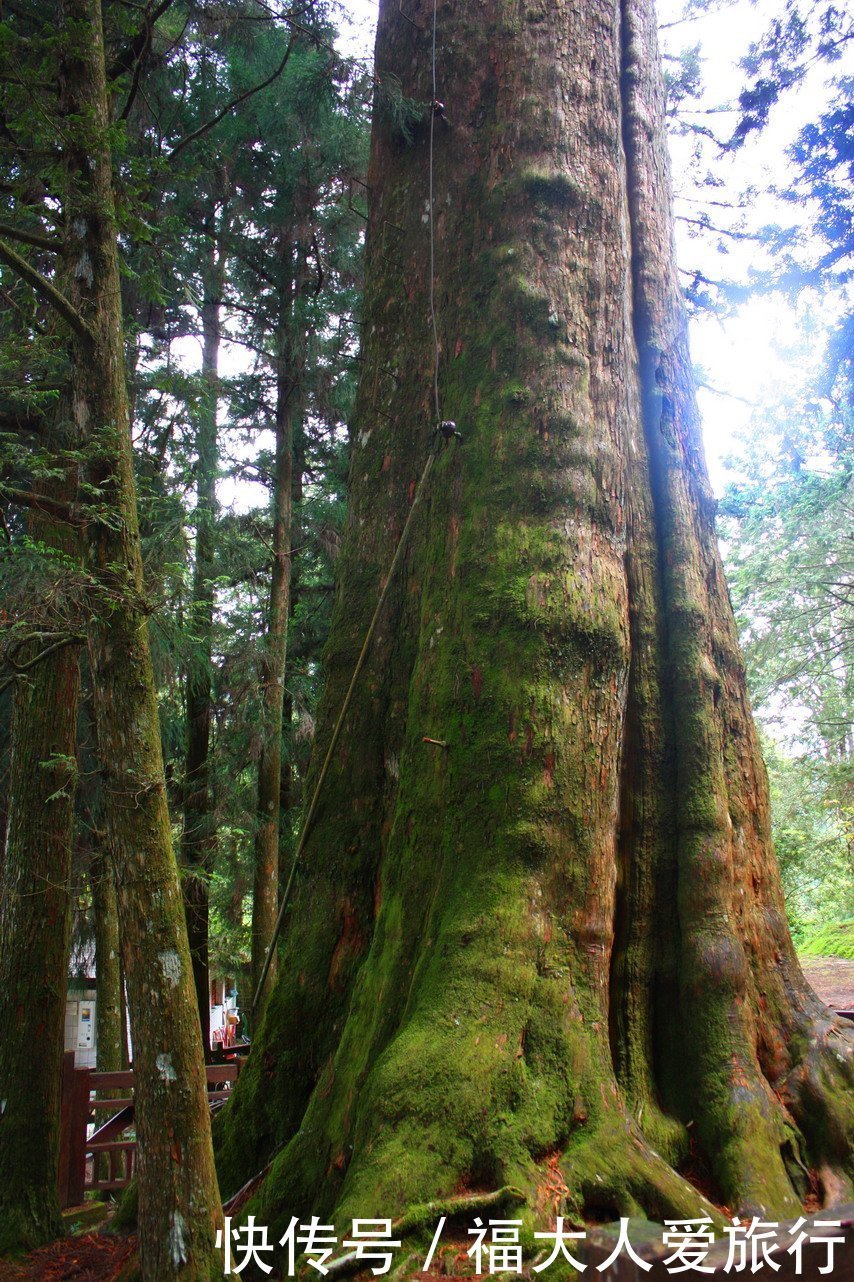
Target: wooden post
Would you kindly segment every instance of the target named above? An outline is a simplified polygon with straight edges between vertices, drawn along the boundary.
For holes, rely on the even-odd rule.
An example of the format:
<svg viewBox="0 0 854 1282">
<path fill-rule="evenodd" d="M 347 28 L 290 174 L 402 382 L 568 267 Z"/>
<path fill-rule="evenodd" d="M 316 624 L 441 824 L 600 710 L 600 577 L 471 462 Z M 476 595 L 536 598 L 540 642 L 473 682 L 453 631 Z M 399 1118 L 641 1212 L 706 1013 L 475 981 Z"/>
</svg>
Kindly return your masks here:
<svg viewBox="0 0 854 1282">
<path fill-rule="evenodd" d="M 60 1142 L 58 1174 L 58 1191 L 60 1207 L 64 1211 L 71 1203 L 68 1195 L 72 1126 L 72 1114 L 75 1054 L 73 1050 L 64 1052 L 62 1064 L 61 1089 Z"/>
<path fill-rule="evenodd" d="M 87 1125 L 90 1109 L 90 1068 L 75 1068 L 73 1075 L 71 1122 L 69 1129 L 70 1155 L 68 1177 L 68 1206 L 77 1206 L 83 1203 L 85 1190 Z"/>
</svg>

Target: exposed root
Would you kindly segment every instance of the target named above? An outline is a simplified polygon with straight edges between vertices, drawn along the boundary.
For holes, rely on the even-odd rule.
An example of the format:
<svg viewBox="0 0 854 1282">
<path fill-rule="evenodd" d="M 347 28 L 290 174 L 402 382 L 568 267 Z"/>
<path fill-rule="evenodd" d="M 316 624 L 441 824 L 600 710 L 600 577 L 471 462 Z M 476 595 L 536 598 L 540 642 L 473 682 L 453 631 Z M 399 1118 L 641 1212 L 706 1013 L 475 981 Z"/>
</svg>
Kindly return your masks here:
<svg viewBox="0 0 854 1282">
<path fill-rule="evenodd" d="M 496 1191 L 462 1195 L 442 1200 L 431 1201 L 412 1208 L 392 1223 L 393 1234 L 402 1236 L 424 1227 L 442 1216 L 450 1217 L 489 1209 L 512 1202 L 523 1204 L 527 1201 L 526 1194 L 512 1186 L 506 1186 Z"/>
<path fill-rule="evenodd" d="M 486 1193 L 469 1194 L 425 1203 L 411 1208 L 400 1217 L 392 1222 L 391 1238 L 400 1240 L 427 1227 L 443 1216 L 450 1217 L 491 1209 L 511 1202 L 526 1203 L 526 1195 L 511 1185 L 501 1189 Z M 327 1266 L 327 1272 L 330 1277 L 345 1277 L 357 1272 L 364 1264 L 355 1251 L 330 1262 Z M 392 1273 L 392 1278 L 412 1276 L 406 1271 L 416 1257 L 411 1255 Z"/>
<path fill-rule="evenodd" d="M 650 1145 L 630 1117 L 615 1112 L 589 1134 L 585 1134 L 570 1145 L 559 1163 L 570 1191 L 566 1208 L 579 1219 L 613 1220 L 624 1216 L 663 1220 L 667 1217 L 685 1218 L 702 1214 L 711 1216 L 716 1223 L 723 1223 L 722 1212 L 685 1178 L 676 1172 Z"/>
<path fill-rule="evenodd" d="M 851 1199 L 854 1194 L 854 1057 L 854 1028 L 841 1019 L 828 1020 L 817 1027 L 813 1024 L 805 1044 L 805 1052 L 796 1066 L 778 1088 L 779 1098 L 799 1130 L 804 1155 L 818 1170 L 824 1204 L 828 1205 Z"/>
</svg>

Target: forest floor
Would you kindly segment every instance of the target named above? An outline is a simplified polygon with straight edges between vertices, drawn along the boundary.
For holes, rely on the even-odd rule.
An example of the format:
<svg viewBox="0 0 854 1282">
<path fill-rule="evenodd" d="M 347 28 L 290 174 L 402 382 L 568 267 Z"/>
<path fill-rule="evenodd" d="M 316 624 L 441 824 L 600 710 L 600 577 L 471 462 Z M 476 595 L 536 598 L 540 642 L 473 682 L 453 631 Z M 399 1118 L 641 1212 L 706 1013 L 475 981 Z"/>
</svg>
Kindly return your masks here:
<svg viewBox="0 0 854 1282">
<path fill-rule="evenodd" d="M 836 1010 L 854 1010 L 854 961 L 840 957 L 803 957 L 799 959 L 806 978 L 817 994 L 826 1005 Z"/>
<path fill-rule="evenodd" d="M 0 1282 L 120 1282 L 124 1269 L 135 1253 L 136 1237 L 119 1237 L 96 1232 L 63 1238 L 33 1253 L 24 1260 L 16 1263 L 0 1260 Z"/>
</svg>

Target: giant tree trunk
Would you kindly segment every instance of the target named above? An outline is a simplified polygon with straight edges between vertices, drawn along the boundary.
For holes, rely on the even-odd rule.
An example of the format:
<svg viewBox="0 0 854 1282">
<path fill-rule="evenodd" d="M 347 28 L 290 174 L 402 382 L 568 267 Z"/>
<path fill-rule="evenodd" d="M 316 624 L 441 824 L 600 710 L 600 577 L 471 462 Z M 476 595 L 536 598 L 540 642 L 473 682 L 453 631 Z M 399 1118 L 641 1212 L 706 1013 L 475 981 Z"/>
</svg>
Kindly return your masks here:
<svg viewBox="0 0 854 1282">
<path fill-rule="evenodd" d="M 87 124 L 76 143 L 76 175 L 68 193 L 70 232 L 83 285 L 81 309 L 92 337 L 76 337 L 71 361 L 76 420 L 88 442 L 89 480 L 96 486 L 103 513 L 93 510 L 88 528 L 90 564 L 100 607 L 90 635 L 90 658 L 108 842 L 115 864 L 121 942 L 133 1041 L 138 1162 L 140 1254 L 145 1282 L 208 1282 L 215 1259 L 214 1232 L 221 1213 L 212 1153 L 201 1037 L 177 866 L 172 846 L 148 634 L 126 389 L 102 26 L 100 0 L 65 0 L 63 81 L 77 96 L 77 118 Z"/>
<path fill-rule="evenodd" d="M 706 1204 L 678 1169 L 688 1157 L 688 1127 L 720 1204 L 777 1215 L 798 1211 L 810 1167 L 827 1200 L 851 1188 L 851 1034 L 823 1008 L 803 980 L 790 942 L 769 834 L 767 790 L 716 541 L 673 256 L 662 95 L 651 0 L 592 0 L 584 5 L 460 0 L 438 4 L 438 92 L 451 123 L 435 120 L 436 272 L 443 416 L 457 420 L 464 439 L 441 450 L 332 765 L 287 921 L 278 984 L 221 1134 L 221 1177 L 232 1188 L 279 1153 L 251 1209 L 277 1227 L 291 1215 L 392 1216 L 463 1189 L 520 1188 L 532 1222 L 545 1213 L 537 1189 L 557 1170 L 570 1214 L 690 1214 Z M 427 452 L 433 424 L 427 266 L 428 121 L 408 146 L 381 109 L 374 119 L 363 362 L 353 436 L 351 510 L 309 794 Z M 431 0 L 384 2 L 380 10 L 376 63 L 380 80 L 397 74 L 406 97 L 430 99 Z"/>
</svg>

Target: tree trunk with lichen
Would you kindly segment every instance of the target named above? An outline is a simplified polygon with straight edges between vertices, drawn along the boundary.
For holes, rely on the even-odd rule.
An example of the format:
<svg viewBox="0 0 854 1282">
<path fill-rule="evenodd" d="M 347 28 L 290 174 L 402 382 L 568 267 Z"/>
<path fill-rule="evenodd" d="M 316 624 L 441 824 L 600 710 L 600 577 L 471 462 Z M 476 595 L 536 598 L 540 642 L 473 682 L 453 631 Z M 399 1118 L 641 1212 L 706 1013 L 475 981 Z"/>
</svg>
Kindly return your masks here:
<svg viewBox="0 0 854 1282">
<path fill-rule="evenodd" d="M 0 1084 L 0 1252 L 33 1249 L 63 1234 L 59 1195 L 60 1101 L 71 917 L 71 874 L 78 767 L 76 760 L 81 638 L 74 599 L 64 600 L 62 570 L 53 595 L 56 616 L 44 605 L 47 620 L 29 626 L 35 637 L 17 656 L 24 669 L 13 683 L 8 791 L 8 824 L 0 858 Z M 79 524 L 72 512 L 79 495 L 81 440 L 67 387 L 62 388 L 54 416 L 42 420 L 39 443 L 50 463 L 34 470 L 33 492 L 47 502 L 28 509 L 27 537 L 62 561 L 79 566 L 82 549 Z M 54 272 L 72 306 L 80 304 L 80 290 L 72 247 L 66 242 L 55 256 Z M 61 89 L 59 108 L 64 117 L 74 113 L 74 101 Z M 63 628 L 74 642 L 54 649 L 53 629 Z M 51 318 L 59 347 L 65 326 Z M 66 519 L 54 519 L 65 510 Z"/>
<path fill-rule="evenodd" d="M 122 986 L 117 904 L 112 862 L 96 836 L 96 844 L 90 857 L 89 874 L 93 905 L 95 945 L 96 991 L 96 1038 L 98 1071 L 121 1071 L 123 1067 L 123 1045 L 126 1035 L 123 1019 Z"/>
<path fill-rule="evenodd" d="M 97 497 L 88 514 L 87 555 L 98 610 L 90 631 L 89 651 L 99 756 L 103 778 L 107 844 L 114 863 L 122 953 L 133 1043 L 138 1150 L 139 1238 L 142 1275 L 146 1282 L 208 1282 L 218 1267 L 213 1235 L 222 1215 L 213 1160 L 199 1020 L 176 860 L 172 845 L 149 642 L 125 375 L 115 205 L 113 187 L 100 0 L 64 0 L 61 78 L 69 94 L 76 95 L 75 132 L 68 145 L 74 163 L 66 196 L 69 238 L 81 290 L 79 310 L 89 332 L 75 334 L 71 361 L 72 399 L 79 433 L 86 442 L 88 479 Z"/>
<path fill-rule="evenodd" d="M 75 752 L 80 646 L 74 643 L 56 651 L 16 678 L 12 715 L 9 779 L 8 833 L 0 868 L 0 1134 L 0 1252 L 32 1249 L 62 1234 L 58 1188 L 60 1129 L 60 1083 L 63 1051 L 70 920 L 70 881 L 76 780 Z M 70 557 L 79 554 L 79 532 L 34 509 L 27 525 L 31 540 Z M 73 502 L 77 494 L 78 467 L 75 461 L 59 478 L 37 485 L 39 491 L 57 502 Z M 64 400 L 56 424 L 46 435 L 46 443 L 57 452 L 74 449 Z M 48 643 L 37 639 L 20 653 L 21 663 L 33 662 Z"/>
<path fill-rule="evenodd" d="M 809 1190 L 830 1202 L 852 1188 L 851 1032 L 823 1008 L 803 979 L 790 941 L 769 833 L 767 788 L 716 539 L 673 253 L 662 89 L 651 0 L 516 3 L 438 4 L 438 95 L 447 106 L 434 123 L 436 266 L 442 412 L 464 436 L 441 449 L 332 765 L 284 929 L 278 984 L 219 1136 L 220 1174 L 228 1192 L 274 1160 L 249 1209 L 277 1228 L 300 1217 L 393 1216 L 464 1189 L 520 1189 L 526 1223 L 543 1227 L 546 1182 L 561 1189 L 565 1215 L 690 1215 L 711 1207 L 690 1180 L 699 1168 L 718 1206 L 773 1215 L 796 1214 Z M 353 434 L 351 509 L 308 796 L 429 449 L 433 419 L 426 210 L 430 121 L 426 115 L 409 144 L 380 100 L 374 120 L 363 361 Z M 384 2 L 380 10 L 376 63 L 380 85 L 397 75 L 407 98 L 430 100 L 431 2 Z"/>
</svg>

